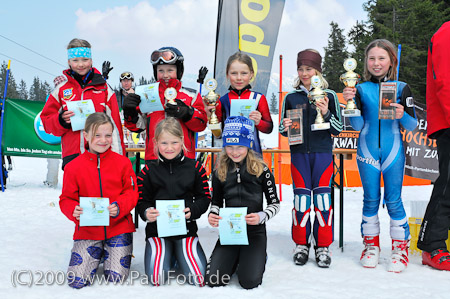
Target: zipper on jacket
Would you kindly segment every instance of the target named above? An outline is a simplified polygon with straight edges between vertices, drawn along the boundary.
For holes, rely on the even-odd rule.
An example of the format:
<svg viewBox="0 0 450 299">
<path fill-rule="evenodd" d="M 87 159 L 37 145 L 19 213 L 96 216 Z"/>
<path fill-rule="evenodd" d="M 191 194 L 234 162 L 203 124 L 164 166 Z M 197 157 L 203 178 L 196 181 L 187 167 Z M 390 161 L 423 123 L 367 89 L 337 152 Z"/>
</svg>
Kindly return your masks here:
<svg viewBox="0 0 450 299">
<path fill-rule="evenodd" d="M 240 173 L 240 169 L 238 165 L 236 168 L 237 174 L 237 183 L 241 183 Z"/>
<path fill-rule="evenodd" d="M 237 180 L 238 186 L 237 184 L 238 189 L 238 193 L 240 202 L 240 206 L 242 206 L 241 188 L 241 183 L 240 185 L 241 181 L 240 172 L 240 165 L 238 164 L 236 164 Z"/>
<path fill-rule="evenodd" d="M 98 162 L 97 167 L 99 179 L 100 195 L 100 197 L 103 197 L 102 186 L 101 176 L 100 169 L 100 157 L 101 156 L 97 155 Z M 104 237 L 106 241 L 107 239 L 107 233 L 106 226 L 104 226 Z"/>
<path fill-rule="evenodd" d="M 380 149 L 381 147 L 381 121 L 379 118 L 379 125 L 378 132 L 379 130 L 378 139 L 378 144 Z"/>
</svg>

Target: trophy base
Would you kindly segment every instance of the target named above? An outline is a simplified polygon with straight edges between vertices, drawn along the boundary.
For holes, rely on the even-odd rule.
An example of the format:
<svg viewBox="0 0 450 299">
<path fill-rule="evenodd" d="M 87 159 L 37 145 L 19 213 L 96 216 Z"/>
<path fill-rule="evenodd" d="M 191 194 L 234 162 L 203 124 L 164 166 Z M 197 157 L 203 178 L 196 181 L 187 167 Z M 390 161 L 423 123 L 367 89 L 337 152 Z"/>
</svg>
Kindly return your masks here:
<svg viewBox="0 0 450 299">
<path fill-rule="evenodd" d="M 330 123 L 326 122 L 327 123 L 313 124 L 311 126 L 311 130 L 313 131 L 322 130 L 326 130 L 330 129 Z"/>
<path fill-rule="evenodd" d="M 346 117 L 356 117 L 361 115 L 361 113 L 359 109 L 345 109 L 342 111 L 342 115 Z"/>
<path fill-rule="evenodd" d="M 222 134 L 222 128 L 221 123 L 213 124 L 208 123 L 208 127 L 212 132 L 213 134 L 216 138 L 220 138 Z"/>
</svg>

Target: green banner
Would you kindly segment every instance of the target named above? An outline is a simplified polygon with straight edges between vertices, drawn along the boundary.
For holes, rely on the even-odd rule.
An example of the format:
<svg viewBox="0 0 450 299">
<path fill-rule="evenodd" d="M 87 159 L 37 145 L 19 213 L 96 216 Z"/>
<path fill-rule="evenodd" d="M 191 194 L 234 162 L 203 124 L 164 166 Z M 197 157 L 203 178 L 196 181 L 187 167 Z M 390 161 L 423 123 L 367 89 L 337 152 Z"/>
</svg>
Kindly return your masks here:
<svg viewBox="0 0 450 299">
<path fill-rule="evenodd" d="M 40 113 L 44 106 L 45 102 L 32 101 L 16 99 L 6 99 L 5 105 L 2 141 L 2 152 L 4 155 L 17 156 L 22 156 L 48 158 L 61 158 L 61 152 L 60 137 L 56 137 L 45 132 L 40 117 Z"/>
</svg>

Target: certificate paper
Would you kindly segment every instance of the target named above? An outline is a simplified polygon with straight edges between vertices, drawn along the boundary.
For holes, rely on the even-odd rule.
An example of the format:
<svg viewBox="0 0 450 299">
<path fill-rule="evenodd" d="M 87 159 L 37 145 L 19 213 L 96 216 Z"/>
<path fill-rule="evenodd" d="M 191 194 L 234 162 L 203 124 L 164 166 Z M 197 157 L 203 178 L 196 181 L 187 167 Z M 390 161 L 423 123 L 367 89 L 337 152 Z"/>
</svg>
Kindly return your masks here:
<svg viewBox="0 0 450 299">
<path fill-rule="evenodd" d="M 80 206 L 83 210 L 83 212 L 80 216 L 80 226 L 109 226 L 109 222 L 110 218 L 109 215 L 109 211 L 107 208 L 109 205 L 109 198 L 95 197 L 80 197 Z"/>
<path fill-rule="evenodd" d="M 156 209 L 160 214 L 157 218 L 157 227 L 158 237 L 165 237 L 183 235 L 187 234 L 185 214 L 183 211 L 185 208 L 185 204 L 184 200 L 156 200 Z"/>
<path fill-rule="evenodd" d="M 303 144 L 303 118 L 302 114 L 303 110 L 301 109 L 290 109 L 292 110 L 287 110 L 287 117 L 291 119 L 292 120 L 292 124 L 288 129 L 288 135 L 289 145 Z"/>
<path fill-rule="evenodd" d="M 220 208 L 219 215 L 223 218 L 219 222 L 219 236 L 221 245 L 248 245 L 247 226 L 245 219 L 245 217 L 247 214 L 247 207 L 243 207 L 241 208 Z"/>
<path fill-rule="evenodd" d="M 66 102 L 68 111 L 72 111 L 76 114 L 71 117 L 70 118 L 71 123 L 72 131 L 78 131 L 84 129 L 85 123 L 86 120 L 89 115 L 95 113 L 95 108 L 93 102 L 89 99 L 90 100 L 74 101 L 70 101 Z"/>
<path fill-rule="evenodd" d="M 151 84 L 138 86 L 135 89 L 135 93 L 140 96 L 141 100 L 139 106 L 141 113 L 150 113 L 156 111 L 160 111 L 164 110 L 163 106 L 162 106 L 159 94 L 159 82 Z"/>
<path fill-rule="evenodd" d="M 240 99 L 236 100 L 231 100 L 230 103 L 231 103 L 230 110 L 230 116 L 245 116 L 243 117 L 249 118 L 249 116 L 250 112 L 256 110 L 256 101 L 253 99 Z"/>
<path fill-rule="evenodd" d="M 396 82 L 382 82 L 380 85 L 379 108 L 379 119 L 395 119 L 395 107 L 389 105 L 392 103 L 396 103 L 397 87 Z"/>
</svg>

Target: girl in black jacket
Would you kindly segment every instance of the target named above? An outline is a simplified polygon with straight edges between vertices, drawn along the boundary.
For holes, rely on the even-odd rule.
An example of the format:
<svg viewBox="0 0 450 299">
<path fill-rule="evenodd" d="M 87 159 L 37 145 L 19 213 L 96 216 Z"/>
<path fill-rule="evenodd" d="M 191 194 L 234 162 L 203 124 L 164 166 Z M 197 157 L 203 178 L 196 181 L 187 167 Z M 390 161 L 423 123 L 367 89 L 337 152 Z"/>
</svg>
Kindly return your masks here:
<svg viewBox="0 0 450 299">
<path fill-rule="evenodd" d="M 136 209 L 143 220 L 148 222 L 146 228 L 145 271 L 152 285 L 159 285 L 167 283 L 170 275 L 175 277 L 171 269 L 175 258 L 181 271 L 186 276 L 187 283 L 204 286 L 204 274 L 206 266 L 206 257 L 198 239 L 196 221 L 208 208 L 211 199 L 209 189 L 208 180 L 204 169 L 200 163 L 184 156 L 183 132 L 179 121 L 172 116 L 163 120 L 157 125 L 155 133 L 155 151 L 160 159 L 148 161 L 138 177 L 139 199 Z M 166 237 L 159 237 L 156 220 L 160 214 L 156 207 L 156 200 L 175 200 L 184 199 L 186 208 L 184 209 L 187 233 L 183 235 Z"/>
<path fill-rule="evenodd" d="M 227 285 L 236 268 L 240 285 L 246 289 L 252 289 L 261 284 L 263 275 L 265 269 L 267 240 L 265 225 L 266 221 L 276 215 L 279 210 L 280 206 L 276 191 L 274 177 L 262 159 L 259 158 L 251 148 L 253 140 L 253 123 L 245 117 L 238 116 L 228 118 L 225 122 L 223 134 L 223 142 L 224 148 L 218 160 L 217 167 L 213 176 L 213 198 L 208 220 L 211 226 L 218 227 L 220 218 L 218 210 L 224 206 L 229 207 L 248 207 L 245 218 L 247 225 L 248 245 L 221 245 L 219 240 L 210 258 L 206 275 L 206 282 L 210 287 Z M 267 207 L 263 211 L 263 192 L 267 201 Z"/>
</svg>

